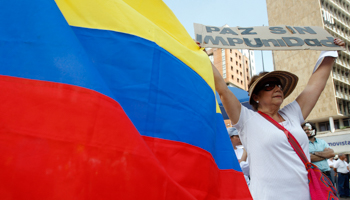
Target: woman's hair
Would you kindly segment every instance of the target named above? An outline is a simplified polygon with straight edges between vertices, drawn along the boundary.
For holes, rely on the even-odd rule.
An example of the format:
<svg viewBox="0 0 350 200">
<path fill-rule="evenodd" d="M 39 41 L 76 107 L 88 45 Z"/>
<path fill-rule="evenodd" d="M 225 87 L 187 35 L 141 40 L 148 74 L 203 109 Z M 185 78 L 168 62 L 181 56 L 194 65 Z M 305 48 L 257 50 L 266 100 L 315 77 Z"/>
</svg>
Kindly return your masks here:
<svg viewBox="0 0 350 200">
<path fill-rule="evenodd" d="M 249 90 L 252 84 L 258 79 L 268 73 L 270 72 L 261 72 L 257 75 L 254 75 L 251 79 L 248 85 L 248 90 Z M 252 99 L 251 104 L 252 106 L 255 111 L 259 110 L 258 109 L 259 104 L 257 103 L 253 100 Z M 255 89 L 252 93 L 252 95 L 254 94 L 258 95 L 257 94 L 259 91 L 258 92 L 257 87 L 255 87 Z"/>
</svg>

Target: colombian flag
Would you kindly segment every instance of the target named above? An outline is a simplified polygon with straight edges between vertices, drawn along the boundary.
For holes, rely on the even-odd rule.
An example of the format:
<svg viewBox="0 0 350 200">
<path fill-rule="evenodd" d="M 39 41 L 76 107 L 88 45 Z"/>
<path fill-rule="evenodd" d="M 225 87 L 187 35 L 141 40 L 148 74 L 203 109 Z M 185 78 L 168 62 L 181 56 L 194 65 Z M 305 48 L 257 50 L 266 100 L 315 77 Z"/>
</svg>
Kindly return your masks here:
<svg viewBox="0 0 350 200">
<path fill-rule="evenodd" d="M 183 200 L 192 199 L 234 199 L 249 200 L 251 196 L 236 158 L 215 98 L 213 77 L 208 57 L 200 50 L 174 15 L 161 0 L 12 0 L 0 2 L 0 153 L 0 200 L 34 199 L 39 200 L 79 200 L 120 199 L 124 200 L 148 199 L 152 200 L 175 199 Z"/>
</svg>

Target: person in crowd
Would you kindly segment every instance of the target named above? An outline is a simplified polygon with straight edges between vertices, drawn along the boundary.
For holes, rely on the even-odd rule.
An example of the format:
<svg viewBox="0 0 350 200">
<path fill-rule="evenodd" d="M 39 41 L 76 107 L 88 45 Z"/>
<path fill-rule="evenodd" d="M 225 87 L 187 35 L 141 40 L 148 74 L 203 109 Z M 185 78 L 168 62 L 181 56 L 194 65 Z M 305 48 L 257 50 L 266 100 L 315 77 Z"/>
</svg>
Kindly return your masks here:
<svg viewBox="0 0 350 200">
<path fill-rule="evenodd" d="M 338 192 L 340 197 L 349 197 L 349 167 L 345 161 L 346 156 L 342 153 L 341 153 L 339 154 L 338 155 L 339 159 L 335 162 L 334 166 L 334 170 L 336 173 L 338 178 L 337 182 L 337 186 Z"/>
<path fill-rule="evenodd" d="M 224 80 L 217 69 L 213 66 L 215 86 L 224 107 L 231 121 L 237 129 L 241 140 L 248 153 L 248 160 L 250 167 L 250 190 L 254 200 L 310 200 L 310 195 L 306 168 L 288 141 L 285 133 L 257 112 L 255 112 L 241 105 L 239 101 L 235 96 L 228 88 Z M 290 72 L 282 71 L 264 72 L 252 78 L 248 86 L 248 91 L 250 98 L 249 102 L 255 110 L 266 114 L 279 123 L 292 134 L 297 139 L 305 153 L 309 158 L 308 141 L 303 130 L 300 126 L 312 110 L 324 88 L 331 71 L 337 52 L 322 52 L 314 71 L 309 80 L 305 88 L 297 98 L 291 103 L 280 109 L 281 105 L 286 97 L 290 95 L 294 89 L 298 81 L 298 77 Z M 346 45 L 341 39 L 335 39 L 334 43 L 340 46 Z"/>
<path fill-rule="evenodd" d="M 317 133 L 316 125 L 310 122 L 307 122 L 302 125 L 302 127 L 308 137 L 309 141 L 309 150 L 310 154 L 311 162 L 317 166 L 321 171 L 323 173 L 333 182 L 332 176 L 331 173 L 331 169 L 328 164 L 327 159 L 329 158 L 333 158 L 335 155 L 333 149 L 330 148 L 328 144 L 323 140 L 315 137 Z"/>
<path fill-rule="evenodd" d="M 247 153 L 244 148 L 241 148 L 237 147 L 242 145 L 242 144 L 239 137 L 237 129 L 233 127 L 228 127 L 230 128 L 227 128 L 228 133 L 235 152 L 235 154 L 240 164 L 241 169 L 244 174 L 248 187 L 250 182 L 249 179 L 249 165 L 247 161 Z"/>
</svg>

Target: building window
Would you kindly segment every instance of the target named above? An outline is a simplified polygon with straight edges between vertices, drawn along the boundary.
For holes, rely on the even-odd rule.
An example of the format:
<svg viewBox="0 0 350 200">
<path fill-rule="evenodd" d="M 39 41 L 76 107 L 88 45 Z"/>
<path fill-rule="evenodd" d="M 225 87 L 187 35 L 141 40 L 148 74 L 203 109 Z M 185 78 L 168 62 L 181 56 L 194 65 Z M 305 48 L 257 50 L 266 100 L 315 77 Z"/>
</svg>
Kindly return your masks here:
<svg viewBox="0 0 350 200">
<path fill-rule="evenodd" d="M 239 56 L 240 61 L 241 60 L 241 56 Z"/>
<path fill-rule="evenodd" d="M 233 60 L 231 56 L 230 59 L 231 63 Z"/>
<path fill-rule="evenodd" d="M 321 122 L 323 123 L 319 123 L 320 132 L 321 131 L 329 131 L 330 129 L 330 127 L 329 122 Z"/>
<path fill-rule="evenodd" d="M 246 72 L 248 72 L 248 68 L 246 68 Z"/>
<path fill-rule="evenodd" d="M 237 75 L 239 71 L 237 69 L 236 71 Z"/>
<path fill-rule="evenodd" d="M 345 127 L 349 127 L 350 123 L 349 122 L 349 118 L 345 119 L 343 119 L 343 123 Z"/>
<path fill-rule="evenodd" d="M 342 104 L 340 103 L 338 103 L 338 109 L 339 113 L 343 114 L 342 109 Z"/>
<path fill-rule="evenodd" d="M 233 77 L 235 76 L 231 75 L 232 80 L 235 78 Z"/>
<path fill-rule="evenodd" d="M 247 81 L 249 81 L 249 77 L 247 75 Z"/>
<path fill-rule="evenodd" d="M 238 61 L 236 61 L 236 65 L 238 66 Z"/>
<path fill-rule="evenodd" d="M 239 83 L 239 78 L 237 78 L 237 83 Z"/>
<path fill-rule="evenodd" d="M 235 53 L 235 57 L 237 57 L 237 53 Z"/>
<path fill-rule="evenodd" d="M 239 65 L 240 69 L 242 66 L 240 63 Z"/>
<path fill-rule="evenodd" d="M 222 53 L 222 65 L 223 77 L 225 80 L 226 76 L 226 60 L 225 53 L 225 49 L 221 49 Z"/>
<path fill-rule="evenodd" d="M 232 49 L 230 49 L 230 53 L 232 53 Z"/>
<path fill-rule="evenodd" d="M 339 129 L 340 128 L 339 125 L 339 120 L 334 120 L 334 127 L 335 129 Z"/>
<path fill-rule="evenodd" d="M 240 76 L 242 76 L 242 72 L 240 72 Z"/>
<path fill-rule="evenodd" d="M 243 81 L 241 81 L 242 86 L 243 85 Z"/>
<path fill-rule="evenodd" d="M 233 66 L 231 66 L 231 70 L 233 71 Z"/>
</svg>

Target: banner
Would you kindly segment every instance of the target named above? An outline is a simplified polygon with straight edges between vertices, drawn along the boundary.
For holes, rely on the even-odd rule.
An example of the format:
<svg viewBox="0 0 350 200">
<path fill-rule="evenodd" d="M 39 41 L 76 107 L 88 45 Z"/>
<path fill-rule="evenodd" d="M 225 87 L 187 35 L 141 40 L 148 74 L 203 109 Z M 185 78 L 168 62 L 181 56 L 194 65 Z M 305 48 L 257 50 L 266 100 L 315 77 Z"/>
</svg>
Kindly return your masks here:
<svg viewBox="0 0 350 200">
<path fill-rule="evenodd" d="M 236 49 L 268 50 L 342 50 L 342 48 L 333 43 L 334 38 L 326 31 L 323 28 L 315 26 L 285 26 L 285 25 L 269 27 L 264 26 L 250 27 L 234 27 L 222 26 L 224 27 L 208 26 L 194 23 L 194 28 L 197 41 L 204 47 Z"/>
<path fill-rule="evenodd" d="M 350 134 L 347 130 L 347 132 L 343 131 L 345 133 L 334 135 L 326 135 L 328 136 L 321 135 L 317 137 L 324 140 L 328 143 L 328 144 L 334 151 L 336 154 L 340 153 L 344 153 L 349 154 L 350 152 Z"/>
<path fill-rule="evenodd" d="M 2 200 L 37 199 L 53 200 L 120 199 L 126 200 L 145 199 L 213 199 L 235 199 L 248 200 L 252 199 L 229 138 L 219 107 L 216 103 L 212 70 L 208 56 L 198 47 L 168 7 L 160 0 L 55 0 L 40 0 L 26 1 L 14 0 L 0 2 L 0 24 L 3 29 L 0 33 L 0 169 L 0 196 Z"/>
</svg>

